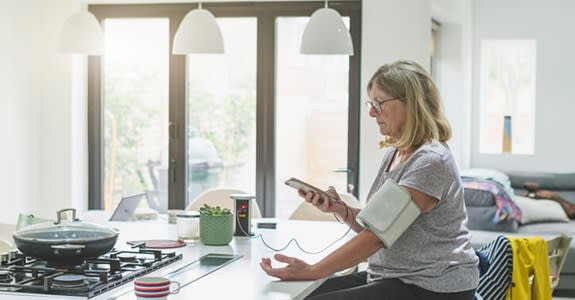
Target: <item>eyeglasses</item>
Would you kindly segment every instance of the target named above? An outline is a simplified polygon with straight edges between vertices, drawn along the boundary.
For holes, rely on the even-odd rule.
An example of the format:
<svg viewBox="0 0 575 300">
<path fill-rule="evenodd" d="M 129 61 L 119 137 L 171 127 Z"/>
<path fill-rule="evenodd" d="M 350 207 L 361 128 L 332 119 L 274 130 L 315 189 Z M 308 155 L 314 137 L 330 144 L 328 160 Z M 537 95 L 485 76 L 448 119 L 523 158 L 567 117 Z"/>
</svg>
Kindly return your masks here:
<svg viewBox="0 0 575 300">
<path fill-rule="evenodd" d="M 373 108 L 378 114 L 382 112 L 382 105 L 387 102 L 397 100 L 403 101 L 404 97 L 399 97 L 395 98 L 387 99 L 379 101 L 369 99 L 365 103 L 368 108 L 368 109 Z"/>
</svg>

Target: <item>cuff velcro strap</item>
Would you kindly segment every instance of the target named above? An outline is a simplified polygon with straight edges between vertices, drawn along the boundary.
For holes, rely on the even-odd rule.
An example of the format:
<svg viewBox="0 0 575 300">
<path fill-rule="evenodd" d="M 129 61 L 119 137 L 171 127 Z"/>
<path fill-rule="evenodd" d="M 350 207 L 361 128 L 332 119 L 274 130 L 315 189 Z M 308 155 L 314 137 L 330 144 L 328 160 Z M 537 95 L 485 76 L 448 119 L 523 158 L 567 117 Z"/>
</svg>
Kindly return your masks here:
<svg viewBox="0 0 575 300">
<path fill-rule="evenodd" d="M 369 200 L 367 204 L 356 217 L 356 221 L 381 239 L 387 249 L 390 247 L 413 222 L 421 213 L 420 209 L 413 201 L 409 193 L 391 179 L 387 179 L 381 187 Z"/>
</svg>

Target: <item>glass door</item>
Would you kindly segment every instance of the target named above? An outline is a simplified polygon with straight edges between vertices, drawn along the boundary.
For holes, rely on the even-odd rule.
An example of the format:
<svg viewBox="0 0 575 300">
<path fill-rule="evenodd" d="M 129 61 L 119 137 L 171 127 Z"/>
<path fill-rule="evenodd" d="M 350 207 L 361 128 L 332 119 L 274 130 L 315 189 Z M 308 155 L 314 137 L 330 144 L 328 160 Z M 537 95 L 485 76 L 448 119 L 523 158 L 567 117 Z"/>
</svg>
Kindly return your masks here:
<svg viewBox="0 0 575 300">
<path fill-rule="evenodd" d="M 169 45 L 169 18 L 109 18 L 104 21 L 106 36 L 106 47 L 103 66 L 103 136 L 104 184 L 103 207 L 107 210 L 113 210 L 122 197 L 147 191 L 159 210 L 167 208 L 168 115 Z"/>
<path fill-rule="evenodd" d="M 276 19 L 276 122 L 276 139 L 275 143 L 276 155 L 276 218 L 288 218 L 302 201 L 293 189 L 285 185 L 284 181 L 292 176 L 323 189 L 331 185 L 339 192 L 347 192 L 348 184 L 347 171 L 348 157 L 349 57 L 344 55 L 300 55 L 301 38 L 309 17 L 281 17 Z M 344 19 L 349 28 L 349 18 Z"/>
<path fill-rule="evenodd" d="M 218 18 L 217 21 L 220 26 L 225 44 L 225 54 L 191 54 L 187 56 L 186 78 L 187 110 L 187 188 L 186 207 L 200 193 L 208 189 L 223 187 L 238 189 L 248 193 L 255 193 L 256 183 L 256 101 L 257 41 L 257 17 L 238 17 L 236 18 Z"/>
<path fill-rule="evenodd" d="M 359 134 L 359 85 L 361 6 L 357 1 L 343 1 L 330 5 L 344 16 L 344 21 L 350 27 L 356 51 L 354 56 L 306 56 L 298 54 L 301 38 L 309 16 L 323 5 L 313 2 L 210 3 L 204 6 L 214 14 L 223 34 L 225 54 L 204 54 L 174 55 L 170 53 L 170 46 L 179 25 L 187 12 L 198 7 L 197 3 L 147 4 L 122 5 L 104 4 L 88 5 L 89 9 L 104 26 L 107 42 L 106 55 L 90 57 L 88 81 L 89 205 L 91 209 L 114 209 L 121 197 L 145 192 L 153 209 L 163 212 L 169 207 L 175 209 L 185 208 L 200 193 L 212 188 L 232 188 L 255 194 L 263 216 L 287 217 L 301 201 L 294 192 L 283 184 L 286 178 L 297 177 L 324 188 L 331 184 L 341 192 L 356 192 Z"/>
</svg>

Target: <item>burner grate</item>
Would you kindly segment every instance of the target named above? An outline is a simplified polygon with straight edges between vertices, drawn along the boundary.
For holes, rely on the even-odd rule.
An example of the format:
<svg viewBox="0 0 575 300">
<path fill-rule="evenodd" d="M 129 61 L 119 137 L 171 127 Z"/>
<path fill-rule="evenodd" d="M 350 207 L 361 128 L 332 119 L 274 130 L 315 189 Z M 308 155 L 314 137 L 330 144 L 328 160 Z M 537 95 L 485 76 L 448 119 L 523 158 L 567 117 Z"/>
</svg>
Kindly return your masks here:
<svg viewBox="0 0 575 300">
<path fill-rule="evenodd" d="M 113 251 L 94 259 L 90 259 L 77 266 L 57 267 L 50 266 L 46 261 L 41 261 L 18 254 L 14 259 L 2 262 L 0 266 L 0 292 L 29 293 L 37 293 L 70 296 L 78 296 L 91 298 L 131 281 L 137 277 L 150 273 L 183 258 L 182 255 L 174 252 L 166 252 L 142 248 L 137 251 Z"/>
</svg>

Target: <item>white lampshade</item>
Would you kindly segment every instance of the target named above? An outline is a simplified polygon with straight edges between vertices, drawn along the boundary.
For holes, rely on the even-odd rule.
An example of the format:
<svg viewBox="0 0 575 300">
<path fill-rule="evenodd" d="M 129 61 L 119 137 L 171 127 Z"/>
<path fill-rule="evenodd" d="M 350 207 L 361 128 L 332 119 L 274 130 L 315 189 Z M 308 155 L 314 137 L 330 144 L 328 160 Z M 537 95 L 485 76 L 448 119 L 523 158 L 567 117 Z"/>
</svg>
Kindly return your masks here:
<svg viewBox="0 0 575 300">
<path fill-rule="evenodd" d="M 353 46 L 351 36 L 340 15 L 336 10 L 327 7 L 316 10 L 312 15 L 306 27 L 302 38 L 301 51 L 302 54 L 335 54 L 354 55 Z"/>
<path fill-rule="evenodd" d="M 105 42 L 104 33 L 102 28 L 94 15 L 86 11 L 83 11 L 70 16 L 66 22 L 61 33 L 60 48 L 61 52 L 91 55 L 103 55 L 105 47 L 104 46 Z"/>
<path fill-rule="evenodd" d="M 182 21 L 175 34 L 173 45 L 173 54 L 206 53 L 224 53 L 224 48 L 222 34 L 214 16 L 211 12 L 200 7 L 189 12 Z"/>
</svg>

